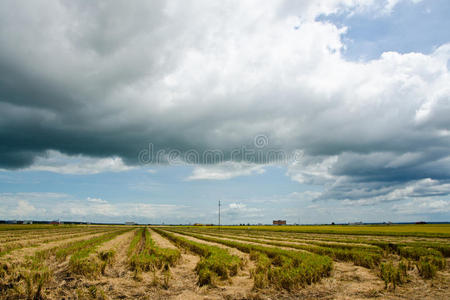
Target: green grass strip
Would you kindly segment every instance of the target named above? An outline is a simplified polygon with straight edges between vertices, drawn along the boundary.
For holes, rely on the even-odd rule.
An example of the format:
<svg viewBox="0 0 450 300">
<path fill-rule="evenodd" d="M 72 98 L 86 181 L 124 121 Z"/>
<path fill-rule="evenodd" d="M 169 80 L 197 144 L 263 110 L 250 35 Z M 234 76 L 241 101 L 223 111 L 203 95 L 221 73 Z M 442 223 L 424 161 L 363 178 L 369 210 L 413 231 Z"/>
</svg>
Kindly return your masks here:
<svg viewBox="0 0 450 300">
<path fill-rule="evenodd" d="M 336 248 L 326 247 L 297 244 L 287 242 L 265 241 L 258 241 L 254 239 L 245 238 L 241 237 L 233 237 L 233 239 L 237 240 L 269 245 L 293 248 L 310 252 L 320 255 L 325 255 L 337 260 L 350 261 L 357 265 L 369 268 L 373 268 L 377 267 L 382 257 L 380 253 L 360 249 Z"/>
<path fill-rule="evenodd" d="M 156 232 L 166 237 L 180 247 L 184 248 L 199 255 L 201 258 L 195 269 L 199 277 L 198 282 L 199 286 L 207 285 L 211 285 L 215 283 L 217 278 L 224 280 L 236 275 L 239 269 L 243 267 L 243 262 L 238 256 L 232 255 L 226 250 L 218 247 L 192 241 L 187 239 L 156 228 L 151 228 Z"/>
<path fill-rule="evenodd" d="M 328 257 L 305 252 L 293 251 L 252 244 L 248 244 L 229 240 L 225 240 L 216 238 L 178 231 L 170 230 L 172 231 L 190 236 L 207 241 L 223 244 L 227 246 L 236 248 L 243 252 L 250 254 L 251 258 L 257 260 L 258 266 L 255 273 L 273 285 L 288 290 L 299 287 L 319 281 L 320 279 L 329 275 L 332 269 L 332 260 Z M 255 282 L 255 286 L 262 286 Z M 263 271 L 258 273 L 258 268 Z M 259 280 L 257 277 L 255 281 Z"/>
<path fill-rule="evenodd" d="M 180 252 L 175 249 L 170 249 L 158 247 L 151 238 L 150 234 L 147 228 L 142 228 L 136 232 L 130 245 L 127 253 L 129 258 L 129 263 L 132 270 L 137 272 L 154 270 L 161 268 L 167 269 L 172 266 L 174 266 L 181 256 Z"/>
</svg>

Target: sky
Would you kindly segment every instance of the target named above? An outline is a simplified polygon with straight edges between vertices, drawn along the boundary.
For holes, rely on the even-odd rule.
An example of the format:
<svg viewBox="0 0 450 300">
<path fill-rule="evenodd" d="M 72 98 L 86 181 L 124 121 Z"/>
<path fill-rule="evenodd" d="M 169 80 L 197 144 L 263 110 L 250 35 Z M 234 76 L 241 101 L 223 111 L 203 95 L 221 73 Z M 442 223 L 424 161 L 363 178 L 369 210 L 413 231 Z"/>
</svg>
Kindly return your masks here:
<svg viewBox="0 0 450 300">
<path fill-rule="evenodd" d="M 381 222 L 450 221 L 450 18 L 450 2 L 443 0 L 387 0 L 223 1 L 55 1 L 5 1 L 0 2 L 0 219 L 66 220 L 94 222 L 187 223 L 217 223 L 218 201 L 222 202 L 222 224 L 270 223 L 275 219 L 285 219 L 289 223 L 309 224 L 359 222 Z"/>
</svg>

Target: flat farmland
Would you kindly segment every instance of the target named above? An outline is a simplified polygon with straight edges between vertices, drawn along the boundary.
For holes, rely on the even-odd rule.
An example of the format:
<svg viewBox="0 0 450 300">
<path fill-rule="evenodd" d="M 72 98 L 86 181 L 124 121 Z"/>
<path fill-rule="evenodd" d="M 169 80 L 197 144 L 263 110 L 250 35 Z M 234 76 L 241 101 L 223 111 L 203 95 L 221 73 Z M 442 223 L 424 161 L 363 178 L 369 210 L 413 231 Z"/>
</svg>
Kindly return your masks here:
<svg viewBox="0 0 450 300">
<path fill-rule="evenodd" d="M 450 299 L 450 225 L 334 226 L 214 226 L 102 226 L 0 225 L 0 299 Z"/>
</svg>

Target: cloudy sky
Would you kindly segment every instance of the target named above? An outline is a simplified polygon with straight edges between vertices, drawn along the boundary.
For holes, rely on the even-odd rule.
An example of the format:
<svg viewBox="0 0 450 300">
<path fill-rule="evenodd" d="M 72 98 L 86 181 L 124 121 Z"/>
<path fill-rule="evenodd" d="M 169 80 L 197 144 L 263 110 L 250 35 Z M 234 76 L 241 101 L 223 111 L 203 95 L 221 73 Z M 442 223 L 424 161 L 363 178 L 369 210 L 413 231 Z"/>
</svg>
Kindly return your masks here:
<svg viewBox="0 0 450 300">
<path fill-rule="evenodd" d="M 217 201 L 222 200 L 223 223 L 270 223 L 272 219 L 287 219 L 288 223 L 441 221 L 450 221 L 450 4 L 447 0 L 376 0 L 232 1 L 27 1 L 5 0 L 0 2 L 0 219 L 52 219 L 111 222 L 133 221 L 159 223 L 217 222 Z"/>
</svg>

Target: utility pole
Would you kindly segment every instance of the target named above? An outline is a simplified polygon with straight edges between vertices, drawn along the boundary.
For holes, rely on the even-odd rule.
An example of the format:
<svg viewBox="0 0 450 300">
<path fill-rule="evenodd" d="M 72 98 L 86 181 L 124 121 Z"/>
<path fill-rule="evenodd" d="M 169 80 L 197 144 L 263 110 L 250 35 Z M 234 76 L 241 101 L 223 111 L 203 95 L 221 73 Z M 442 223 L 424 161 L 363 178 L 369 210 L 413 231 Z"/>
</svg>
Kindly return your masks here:
<svg viewBox="0 0 450 300">
<path fill-rule="evenodd" d="M 218 206 L 218 221 L 219 231 L 220 229 L 220 211 L 221 203 L 219 199 Z"/>
</svg>

